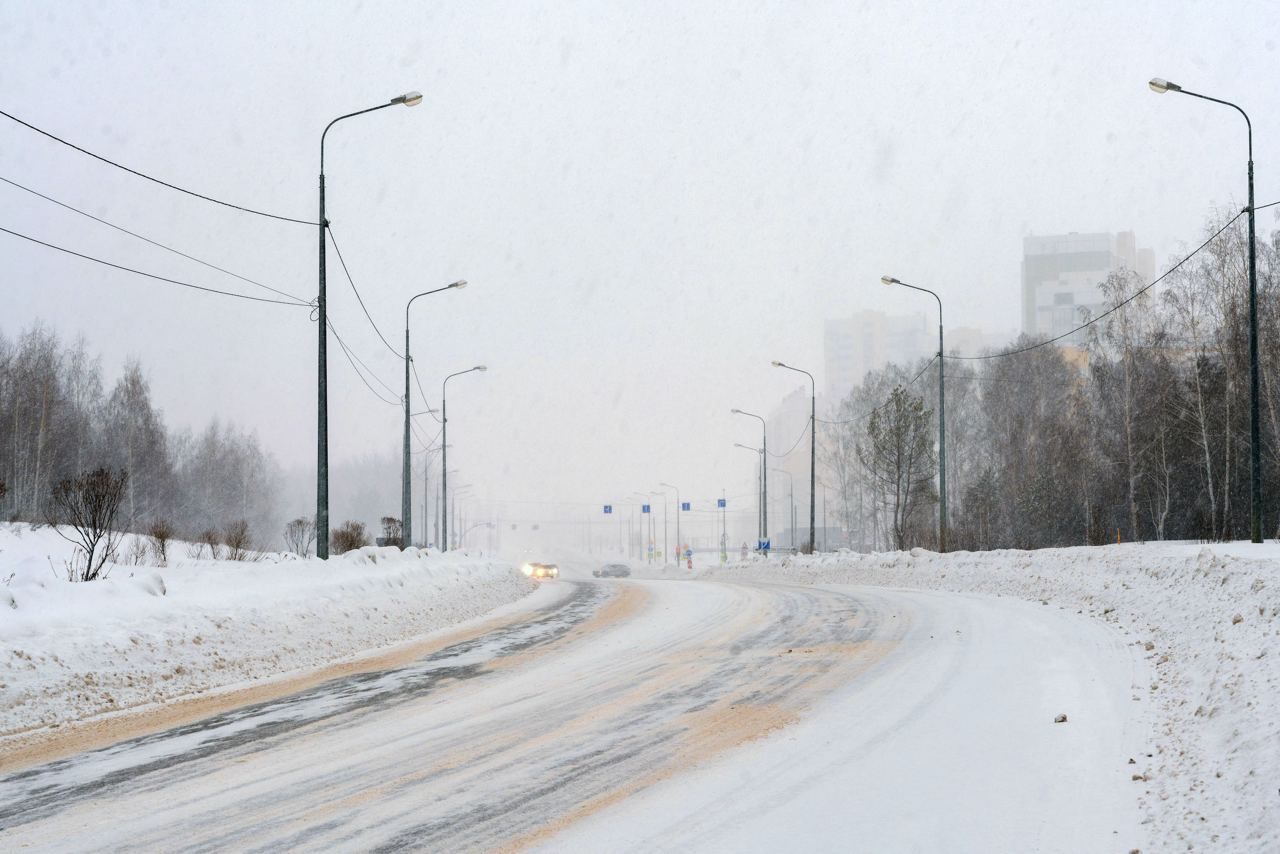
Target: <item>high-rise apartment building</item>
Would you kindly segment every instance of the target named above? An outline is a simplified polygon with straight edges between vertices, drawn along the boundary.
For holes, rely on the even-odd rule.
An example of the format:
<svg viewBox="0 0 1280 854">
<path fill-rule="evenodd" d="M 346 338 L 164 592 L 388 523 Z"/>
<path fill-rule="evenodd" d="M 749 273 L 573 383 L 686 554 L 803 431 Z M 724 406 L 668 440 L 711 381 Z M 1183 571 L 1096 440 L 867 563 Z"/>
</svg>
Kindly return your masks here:
<svg viewBox="0 0 1280 854">
<path fill-rule="evenodd" d="M 904 316 L 890 315 L 875 310 L 863 310 L 848 318 L 824 321 L 824 384 L 827 398 L 834 403 L 844 399 L 854 387 L 860 384 L 868 371 L 879 368 L 890 362 L 906 363 L 936 351 L 936 321 L 930 322 L 924 313 Z"/>
<path fill-rule="evenodd" d="M 1030 236 L 1024 238 L 1022 272 L 1022 332 L 1033 337 L 1055 338 L 1079 326 L 1085 319 L 1083 309 L 1092 317 L 1106 308 L 1100 286 L 1111 273 L 1123 269 L 1134 271 L 1146 284 L 1154 276 L 1154 253 L 1149 249 L 1137 247 L 1134 232 L 1115 233 L 1074 233 L 1058 235 Z M 1085 333 L 1079 332 L 1063 340 L 1063 344 L 1081 344 Z"/>
</svg>

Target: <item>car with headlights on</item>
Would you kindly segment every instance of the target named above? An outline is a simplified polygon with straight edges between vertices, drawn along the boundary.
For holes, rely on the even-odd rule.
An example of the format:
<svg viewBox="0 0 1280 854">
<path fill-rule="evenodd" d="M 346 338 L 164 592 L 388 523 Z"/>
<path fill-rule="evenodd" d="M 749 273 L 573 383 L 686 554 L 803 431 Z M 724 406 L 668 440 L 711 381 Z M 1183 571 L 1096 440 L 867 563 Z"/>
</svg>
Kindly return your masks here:
<svg viewBox="0 0 1280 854">
<path fill-rule="evenodd" d="M 558 578 L 558 566 L 555 564 L 535 563 L 526 563 L 522 568 L 524 574 L 537 580 L 548 580 Z"/>
</svg>

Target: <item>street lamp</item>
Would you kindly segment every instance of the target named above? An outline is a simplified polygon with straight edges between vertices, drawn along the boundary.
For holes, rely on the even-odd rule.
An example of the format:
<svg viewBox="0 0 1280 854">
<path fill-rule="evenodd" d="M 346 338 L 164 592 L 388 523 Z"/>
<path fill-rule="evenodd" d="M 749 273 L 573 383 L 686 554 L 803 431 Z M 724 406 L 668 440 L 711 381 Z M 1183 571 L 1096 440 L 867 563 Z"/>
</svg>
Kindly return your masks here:
<svg viewBox="0 0 1280 854">
<path fill-rule="evenodd" d="M 319 269 L 317 307 L 318 329 L 317 466 L 317 502 L 316 525 L 317 533 L 316 556 L 321 559 L 328 559 L 329 541 L 328 436 L 327 387 L 327 334 L 326 251 L 326 232 L 324 158 L 325 139 L 330 128 L 339 121 L 399 104 L 414 106 L 421 102 L 423 96 L 417 92 L 409 92 L 380 105 L 340 116 L 329 123 L 322 133 L 320 148 L 319 202 Z"/>
<path fill-rule="evenodd" d="M 789 547 L 794 549 L 795 544 L 794 540 L 795 528 L 794 489 L 794 481 L 791 473 L 783 469 L 773 469 L 774 472 L 788 476 L 789 488 L 790 514 L 790 528 Z"/>
<path fill-rule="evenodd" d="M 1258 351 L 1256 248 L 1254 197 L 1254 166 L 1252 154 L 1252 128 L 1250 119 L 1243 109 L 1234 103 L 1189 91 L 1174 83 L 1158 78 L 1152 78 L 1148 85 L 1156 93 L 1176 92 L 1230 107 L 1239 112 L 1246 122 L 1248 149 L 1247 179 L 1248 183 L 1248 247 L 1249 293 L 1248 307 L 1249 327 L 1250 397 L 1251 502 L 1250 523 L 1252 543 L 1262 543 L 1262 496 L 1260 406 L 1260 375 Z"/>
<path fill-rule="evenodd" d="M 946 461 L 945 454 L 945 417 L 944 354 L 942 304 L 939 296 L 934 292 L 925 288 L 909 284 L 890 276 L 881 276 L 881 282 L 886 285 L 898 285 L 932 295 L 938 303 L 939 317 L 938 379 L 939 387 L 938 437 L 939 451 L 939 552 L 947 552 L 947 515 Z"/>
<path fill-rule="evenodd" d="M 767 495 L 762 488 L 758 493 L 758 497 L 761 503 L 761 511 L 758 515 L 758 536 L 761 541 L 767 538 L 767 528 L 764 527 L 766 518 L 764 506 L 767 499 Z M 767 467 L 763 449 L 754 448 L 740 443 L 735 443 L 734 447 L 751 451 L 756 453 L 759 457 L 760 474 L 761 484 L 763 483 Z"/>
<path fill-rule="evenodd" d="M 676 515 L 677 529 L 677 566 L 679 563 L 679 552 L 682 545 L 680 531 L 680 521 L 681 509 L 679 489 L 672 485 L 662 482 L 659 486 L 674 490 L 676 494 L 676 499 L 677 511 Z M 664 497 L 664 529 L 665 527 L 665 495 Z M 664 541 L 665 539 L 665 529 L 664 531 Z"/>
<path fill-rule="evenodd" d="M 406 548 L 412 544 L 412 527 L 410 445 L 411 428 L 410 423 L 410 370 L 411 366 L 410 343 L 409 309 L 415 300 L 421 297 L 447 290 L 466 287 L 466 280 L 459 280 L 449 285 L 417 294 L 409 299 L 406 305 L 405 320 L 404 380 L 405 384 L 404 400 L 403 459 L 402 484 L 402 502 L 403 544 Z"/>
<path fill-rule="evenodd" d="M 743 415 L 758 419 L 762 425 L 761 490 L 762 490 L 760 527 L 761 531 L 761 539 L 768 539 L 768 496 L 767 473 L 768 468 L 765 464 L 765 454 L 767 454 L 767 423 L 764 418 L 756 414 L 735 408 L 731 410 L 731 414 Z"/>
<path fill-rule="evenodd" d="M 445 535 L 441 544 L 441 551 L 448 551 L 448 525 L 447 506 L 448 502 L 447 431 L 447 382 L 452 378 L 474 372 L 483 372 L 487 370 L 487 366 L 479 365 L 474 367 L 446 376 L 442 383 L 442 405 L 441 409 L 442 423 L 442 436 L 441 440 L 442 454 L 442 484 L 440 513 L 441 513 L 441 526 Z"/>
<path fill-rule="evenodd" d="M 775 360 L 771 365 L 778 367 L 805 374 L 811 380 L 811 459 L 809 533 L 808 550 L 811 554 L 815 547 L 816 495 L 816 383 L 812 374 L 806 371 Z"/>
</svg>

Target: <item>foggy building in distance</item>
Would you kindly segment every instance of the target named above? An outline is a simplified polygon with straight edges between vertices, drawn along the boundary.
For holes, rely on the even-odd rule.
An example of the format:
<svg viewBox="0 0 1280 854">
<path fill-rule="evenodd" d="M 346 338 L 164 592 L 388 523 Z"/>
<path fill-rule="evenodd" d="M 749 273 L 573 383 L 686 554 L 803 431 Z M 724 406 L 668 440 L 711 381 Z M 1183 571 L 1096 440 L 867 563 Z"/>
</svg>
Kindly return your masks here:
<svg viewBox="0 0 1280 854">
<path fill-rule="evenodd" d="M 1104 309 L 1104 299 L 1099 286 L 1110 273 L 1123 269 L 1134 271 L 1146 284 L 1154 276 L 1154 253 L 1149 248 L 1138 249 L 1133 231 L 1115 233 L 1075 233 L 1025 237 L 1023 241 L 1022 284 L 1022 331 L 1029 336 L 1055 338 L 1083 323 L 1081 308 L 1086 308 L 1092 317 Z M 1063 343 L 1078 344 L 1083 341 L 1083 331 L 1066 338 Z"/>
<path fill-rule="evenodd" d="M 809 435 L 810 393 L 808 381 L 790 391 L 767 415 L 767 426 L 769 441 L 769 532 L 776 548 L 789 548 L 807 538 L 808 529 L 810 441 Z M 804 529 L 803 537 L 792 532 L 792 519 L 791 490 L 794 486 L 794 509 L 796 526 Z M 786 471 L 790 476 L 782 474 L 777 470 Z"/>
<path fill-rule="evenodd" d="M 863 310 L 848 318 L 826 320 L 824 326 L 824 376 L 826 397 L 833 404 L 844 399 L 854 387 L 860 384 L 868 371 L 879 368 L 890 362 L 907 363 L 936 351 L 936 321 L 931 322 L 926 314 L 890 315 L 875 310 Z"/>
</svg>

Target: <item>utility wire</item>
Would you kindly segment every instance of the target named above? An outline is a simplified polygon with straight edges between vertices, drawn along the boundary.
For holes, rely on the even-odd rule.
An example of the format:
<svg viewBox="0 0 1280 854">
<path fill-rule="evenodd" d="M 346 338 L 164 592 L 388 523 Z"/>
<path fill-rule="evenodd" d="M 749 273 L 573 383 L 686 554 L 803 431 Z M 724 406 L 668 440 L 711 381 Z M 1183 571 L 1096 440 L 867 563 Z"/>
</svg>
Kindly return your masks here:
<svg viewBox="0 0 1280 854">
<path fill-rule="evenodd" d="M 141 178 L 200 199 L 234 209 L 278 220 L 313 226 L 318 224 L 317 222 L 278 215 L 234 204 L 195 192 L 167 182 L 121 164 L 83 148 L 29 123 L 7 112 L 0 110 L 1 115 L 63 145 Z"/>
<path fill-rule="evenodd" d="M 888 404 L 889 400 L 886 400 L 863 415 L 849 419 L 839 420 L 831 420 L 817 419 L 819 423 L 831 425 L 839 425 L 852 423 L 869 419 L 871 415 L 883 408 Z M 932 365 L 938 358 L 937 354 L 931 358 L 913 378 L 897 387 L 904 389 L 914 384 Z"/>
<path fill-rule="evenodd" d="M 423 388 L 420 378 L 416 369 L 416 364 L 411 359 L 410 363 L 415 382 L 424 403 L 429 408 L 425 411 L 438 423 L 442 423 L 441 419 L 430 409 L 430 402 L 427 397 Z"/>
<path fill-rule="evenodd" d="M 259 302 L 291 306 L 310 307 L 309 303 L 298 301 L 288 302 L 281 300 L 259 297 L 202 286 L 165 277 L 121 265 L 71 250 L 0 226 L 0 231 L 49 248 L 86 260 L 162 282 L 205 292 Z"/>
<path fill-rule="evenodd" d="M 302 303 L 307 302 L 298 297 L 198 258 L 110 222 L 104 219 L 32 189 L 0 175 L 0 181 L 66 209 L 157 247 L 255 286 Z"/>
<path fill-rule="evenodd" d="M 343 257 L 331 227 L 326 227 L 329 237 L 339 258 L 341 265 L 363 311 L 366 317 L 376 333 L 390 352 L 399 359 L 403 359 L 403 354 L 397 352 L 387 340 L 373 320 L 351 275 Z"/>
<path fill-rule="evenodd" d="M 1030 345 L 1012 350 L 982 355 L 946 355 L 945 359 L 960 360 L 985 360 L 1010 356 L 1028 352 L 1055 343 L 1084 329 L 1112 314 L 1146 292 L 1177 270 L 1202 250 L 1243 216 L 1248 211 L 1241 211 L 1229 220 L 1201 244 L 1154 280 L 1114 306 L 1073 329 L 1052 338 Z M 1275 203 L 1270 203 L 1261 207 L 1268 207 Z"/>
<path fill-rule="evenodd" d="M 769 451 L 767 455 L 777 458 L 783 458 L 793 453 L 809 432 L 809 427 L 812 420 L 811 417 L 806 419 L 804 427 L 800 435 L 794 444 L 788 451 L 781 454 L 777 454 Z"/>
<path fill-rule="evenodd" d="M 390 405 L 399 407 L 400 403 L 394 399 L 388 400 L 370 384 L 356 363 L 364 364 L 351 351 L 338 333 L 332 322 L 328 321 L 329 328 L 333 333 L 348 361 L 365 386 L 381 401 Z M 370 371 L 370 375 L 385 387 L 387 386 Z M 366 365 L 364 370 L 369 370 Z"/>
</svg>

